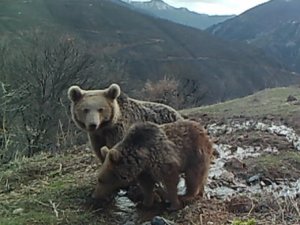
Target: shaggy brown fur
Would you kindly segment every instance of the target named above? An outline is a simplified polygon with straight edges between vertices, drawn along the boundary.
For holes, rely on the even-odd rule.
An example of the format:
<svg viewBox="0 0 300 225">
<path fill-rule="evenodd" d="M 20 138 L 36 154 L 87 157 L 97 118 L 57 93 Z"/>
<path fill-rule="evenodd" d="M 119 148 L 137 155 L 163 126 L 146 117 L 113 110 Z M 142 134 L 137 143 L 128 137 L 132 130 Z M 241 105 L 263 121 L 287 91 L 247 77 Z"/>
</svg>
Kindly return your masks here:
<svg viewBox="0 0 300 225">
<path fill-rule="evenodd" d="M 136 100 L 128 97 L 124 94 L 121 93 L 120 87 L 116 84 L 113 84 L 105 90 L 83 90 L 77 86 L 73 86 L 69 88 L 68 93 L 69 98 L 71 101 L 71 110 L 72 118 L 76 125 L 87 133 L 93 149 L 102 163 L 105 159 L 101 157 L 100 150 L 102 146 L 106 146 L 111 147 L 123 138 L 126 130 L 135 122 L 150 121 L 159 124 L 173 122 L 182 118 L 178 112 L 169 106 L 157 103 Z"/>
<path fill-rule="evenodd" d="M 202 126 L 196 122 L 185 120 L 175 122 L 162 125 L 158 125 L 150 122 L 139 123 L 132 126 L 122 141 L 117 144 L 111 149 L 104 147 L 101 150 L 102 157 L 106 159 L 101 167 L 98 176 L 98 182 L 92 197 L 99 199 L 104 199 L 115 191 L 135 180 L 139 183 L 144 194 L 144 205 L 149 206 L 153 205 L 153 191 L 155 183 L 162 182 L 166 190 L 167 198 L 171 204 L 170 210 L 176 210 L 181 208 L 182 204 L 177 195 L 177 187 L 180 173 L 184 173 L 186 182 L 186 194 L 182 196 L 182 200 L 188 200 L 198 195 L 202 196 L 203 194 L 213 150 L 211 142 Z"/>
</svg>

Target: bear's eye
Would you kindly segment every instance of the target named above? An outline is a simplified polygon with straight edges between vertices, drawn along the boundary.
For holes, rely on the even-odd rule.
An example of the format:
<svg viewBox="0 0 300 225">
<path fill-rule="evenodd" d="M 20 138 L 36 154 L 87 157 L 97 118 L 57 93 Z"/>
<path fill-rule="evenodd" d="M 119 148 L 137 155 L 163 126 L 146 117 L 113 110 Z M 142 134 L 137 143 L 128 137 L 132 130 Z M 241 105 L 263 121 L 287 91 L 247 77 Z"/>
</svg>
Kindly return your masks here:
<svg viewBox="0 0 300 225">
<path fill-rule="evenodd" d="M 99 108 L 98 111 L 99 113 L 103 112 L 104 109 L 103 108 Z"/>
<path fill-rule="evenodd" d="M 89 112 L 89 108 L 88 110 L 87 108 L 82 111 L 86 114 Z"/>
</svg>

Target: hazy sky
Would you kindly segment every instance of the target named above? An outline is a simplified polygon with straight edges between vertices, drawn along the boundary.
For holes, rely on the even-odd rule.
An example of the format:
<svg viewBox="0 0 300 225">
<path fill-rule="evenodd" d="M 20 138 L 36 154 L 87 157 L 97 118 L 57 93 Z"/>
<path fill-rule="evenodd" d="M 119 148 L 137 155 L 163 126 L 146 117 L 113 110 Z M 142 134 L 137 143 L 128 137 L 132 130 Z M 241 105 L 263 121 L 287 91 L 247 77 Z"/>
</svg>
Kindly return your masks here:
<svg viewBox="0 0 300 225">
<path fill-rule="evenodd" d="M 221 15 L 228 14 L 239 14 L 259 4 L 269 1 L 270 0 L 162 0 L 169 4 L 175 7 L 183 7 L 187 8 L 192 11 L 195 11 L 199 13 L 204 13 L 212 15 L 223 14 Z M 148 0 L 133 0 L 136 1 L 150 1 Z"/>
</svg>

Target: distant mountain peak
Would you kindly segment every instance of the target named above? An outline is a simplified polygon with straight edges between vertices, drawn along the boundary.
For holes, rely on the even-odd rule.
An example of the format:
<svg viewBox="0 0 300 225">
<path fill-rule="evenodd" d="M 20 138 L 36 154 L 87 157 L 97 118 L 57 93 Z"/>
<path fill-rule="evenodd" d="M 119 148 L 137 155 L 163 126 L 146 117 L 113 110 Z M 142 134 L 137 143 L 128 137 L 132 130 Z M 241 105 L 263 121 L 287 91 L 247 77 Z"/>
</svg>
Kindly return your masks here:
<svg viewBox="0 0 300 225">
<path fill-rule="evenodd" d="M 189 10 L 189 9 L 182 7 L 178 8 L 168 4 L 162 0 L 151 0 L 144 2 L 139 1 L 135 0 L 120 0 L 129 3 L 129 6 L 136 10 L 145 14 L 175 22 L 181 24 L 199 29 L 204 29 L 215 24 L 225 21 L 225 20 L 233 17 L 233 15 L 217 16 L 210 16 L 206 14 L 200 14 Z"/>
<path fill-rule="evenodd" d="M 166 3 L 162 0 L 150 0 L 152 1 L 144 2 L 142 3 L 149 6 L 147 7 L 157 8 L 155 9 L 162 10 L 167 10 L 173 8 L 175 8 L 171 6 Z"/>
</svg>

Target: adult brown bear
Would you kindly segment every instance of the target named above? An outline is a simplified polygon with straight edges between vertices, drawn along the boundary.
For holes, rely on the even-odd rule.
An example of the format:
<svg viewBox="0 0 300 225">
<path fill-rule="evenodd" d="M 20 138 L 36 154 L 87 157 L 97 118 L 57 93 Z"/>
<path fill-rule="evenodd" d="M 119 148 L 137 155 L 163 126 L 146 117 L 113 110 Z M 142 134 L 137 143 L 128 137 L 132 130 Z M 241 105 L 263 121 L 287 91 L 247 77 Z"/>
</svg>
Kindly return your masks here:
<svg viewBox="0 0 300 225">
<path fill-rule="evenodd" d="M 122 93 L 118 84 L 112 84 L 107 89 L 101 90 L 84 90 L 77 86 L 71 86 L 68 91 L 68 96 L 71 101 L 71 110 L 72 118 L 78 127 L 87 132 L 91 145 L 96 154 L 103 163 L 104 159 L 100 153 L 101 146 L 106 146 L 111 147 L 123 138 L 126 131 L 134 122 L 150 121 L 159 124 L 167 123 L 183 119 L 177 111 L 170 107 L 163 104 L 145 101 L 140 101 L 129 97 Z"/>
</svg>

